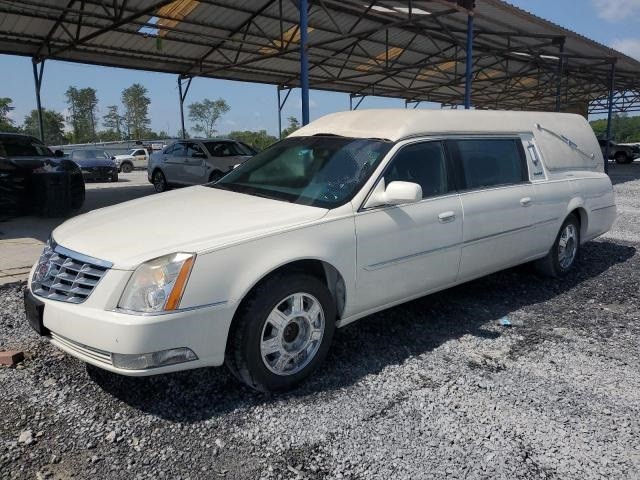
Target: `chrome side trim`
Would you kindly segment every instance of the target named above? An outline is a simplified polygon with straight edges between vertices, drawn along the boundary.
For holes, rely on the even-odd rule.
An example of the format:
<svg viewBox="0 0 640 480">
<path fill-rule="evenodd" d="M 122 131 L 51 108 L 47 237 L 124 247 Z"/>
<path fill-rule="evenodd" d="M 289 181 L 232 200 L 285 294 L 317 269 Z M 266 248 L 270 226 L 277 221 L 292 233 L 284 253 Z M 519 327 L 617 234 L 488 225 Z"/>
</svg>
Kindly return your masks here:
<svg viewBox="0 0 640 480">
<path fill-rule="evenodd" d="M 450 245 L 408 255 L 380 262 L 364 267 L 365 270 L 370 271 L 376 270 L 394 264 L 401 263 L 405 261 L 411 260 L 415 258 L 429 255 L 438 252 L 451 249 L 459 246 L 463 243 L 457 243 Z"/>
<path fill-rule="evenodd" d="M 523 231 L 555 222 L 559 220 L 559 217 L 553 218 L 537 222 L 526 226 L 508 230 L 469 240 L 429 250 L 387 260 L 363 267 L 364 270 L 371 271 L 386 267 L 395 264 L 400 263 L 431 254 L 461 246 L 464 247 L 475 243 L 485 241 L 500 236 Z"/>
<path fill-rule="evenodd" d="M 88 263 L 100 266 L 106 268 L 111 268 L 113 265 L 113 263 L 108 261 L 99 259 L 71 250 L 60 245 L 56 243 L 53 250 L 56 252 L 75 259 L 83 263 Z"/>
<path fill-rule="evenodd" d="M 500 236 L 530 229 L 536 227 L 541 226 L 558 221 L 559 217 L 549 219 L 545 220 L 521 227 L 515 228 L 492 234 L 476 238 L 463 242 L 463 246 L 483 241 Z"/>
<path fill-rule="evenodd" d="M 197 306 L 183 308 L 179 308 L 174 310 L 154 312 L 141 312 L 117 308 L 111 311 L 116 313 L 120 313 L 130 315 L 149 317 L 155 316 L 159 316 L 178 313 L 187 312 L 200 309 L 217 306 L 223 305 L 229 302 L 225 300 Z"/>
<path fill-rule="evenodd" d="M 612 205 L 596 208 L 591 210 L 591 212 L 594 212 L 602 210 L 611 208 L 615 208 L 617 206 L 614 204 Z"/>
</svg>

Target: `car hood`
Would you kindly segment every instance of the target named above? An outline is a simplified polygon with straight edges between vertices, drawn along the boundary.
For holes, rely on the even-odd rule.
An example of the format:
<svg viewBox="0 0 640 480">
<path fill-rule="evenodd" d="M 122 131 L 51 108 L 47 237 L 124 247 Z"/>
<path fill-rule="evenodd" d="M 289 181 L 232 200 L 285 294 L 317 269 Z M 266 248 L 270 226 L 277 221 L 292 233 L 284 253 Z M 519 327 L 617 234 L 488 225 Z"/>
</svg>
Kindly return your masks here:
<svg viewBox="0 0 640 480">
<path fill-rule="evenodd" d="M 109 159 L 88 159 L 84 160 L 73 160 L 82 168 L 88 167 L 107 166 L 114 166 L 114 162 Z"/>
<path fill-rule="evenodd" d="M 135 158 L 131 155 L 129 154 L 122 154 L 118 155 L 114 155 L 116 156 L 114 158 L 117 160 L 127 159 L 131 159 Z"/>
<path fill-rule="evenodd" d="M 180 251 L 200 253 L 317 220 L 326 215 L 327 210 L 259 197 L 203 186 L 196 186 L 149 196 L 97 210 L 75 217 L 56 228 L 53 233 L 54 240 L 60 245 L 77 252 L 111 262 L 119 269 L 132 269 L 143 262 L 163 255 Z"/>
</svg>

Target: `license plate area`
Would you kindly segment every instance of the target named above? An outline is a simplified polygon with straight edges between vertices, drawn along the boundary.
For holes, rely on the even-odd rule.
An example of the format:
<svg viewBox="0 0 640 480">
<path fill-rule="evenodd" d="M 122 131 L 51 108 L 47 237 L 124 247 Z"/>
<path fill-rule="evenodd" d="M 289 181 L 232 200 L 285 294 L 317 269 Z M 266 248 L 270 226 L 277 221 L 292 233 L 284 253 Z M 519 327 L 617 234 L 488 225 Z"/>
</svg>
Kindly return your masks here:
<svg viewBox="0 0 640 480">
<path fill-rule="evenodd" d="M 47 335 L 48 331 L 43 324 L 43 315 L 45 304 L 34 296 L 29 290 L 25 290 L 24 295 L 24 307 L 27 320 L 31 327 L 40 335 Z"/>
</svg>

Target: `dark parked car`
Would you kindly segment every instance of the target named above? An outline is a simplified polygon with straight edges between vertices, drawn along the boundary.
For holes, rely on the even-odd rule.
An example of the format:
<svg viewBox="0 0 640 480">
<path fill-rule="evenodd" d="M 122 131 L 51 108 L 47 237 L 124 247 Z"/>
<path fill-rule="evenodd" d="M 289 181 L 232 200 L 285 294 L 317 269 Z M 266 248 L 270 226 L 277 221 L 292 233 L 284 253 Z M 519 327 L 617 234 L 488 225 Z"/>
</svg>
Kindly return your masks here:
<svg viewBox="0 0 640 480">
<path fill-rule="evenodd" d="M 0 133 L 0 217 L 4 218 L 33 212 L 48 216 L 61 216 L 67 214 L 70 209 L 80 208 L 84 202 L 85 190 L 83 178 L 79 166 L 64 157 L 62 151 L 53 152 L 39 140 L 31 136 L 11 133 Z"/>
<path fill-rule="evenodd" d="M 109 155 L 105 150 L 95 149 L 89 150 L 75 150 L 71 152 L 70 159 L 74 162 L 79 165 L 82 171 L 85 181 L 107 181 L 118 182 L 118 168 L 114 158 Z"/>
<path fill-rule="evenodd" d="M 627 164 L 633 162 L 634 158 L 639 156 L 640 152 L 637 146 L 624 145 L 618 144 L 612 141 L 609 141 L 609 159 L 613 159 L 620 164 Z M 602 151 L 603 157 L 606 153 L 607 139 L 598 139 Z"/>
</svg>

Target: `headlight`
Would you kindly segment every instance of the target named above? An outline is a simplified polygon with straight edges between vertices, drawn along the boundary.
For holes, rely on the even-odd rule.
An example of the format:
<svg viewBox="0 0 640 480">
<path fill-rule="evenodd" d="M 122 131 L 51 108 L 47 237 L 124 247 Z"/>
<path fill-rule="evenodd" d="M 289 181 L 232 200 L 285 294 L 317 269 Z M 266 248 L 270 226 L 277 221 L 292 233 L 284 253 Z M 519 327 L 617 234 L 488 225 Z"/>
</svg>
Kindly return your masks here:
<svg viewBox="0 0 640 480">
<path fill-rule="evenodd" d="M 55 244 L 50 236 L 45 244 L 34 273 L 33 280 L 35 282 L 40 282 L 47 278 L 51 267 L 50 260 L 54 253 L 53 248 L 54 250 Z"/>
<path fill-rule="evenodd" d="M 130 278 L 118 304 L 119 309 L 132 312 L 149 313 L 174 310 L 178 308 L 190 274 L 195 258 L 195 254 L 185 253 L 175 253 L 149 261 L 139 266 Z"/>
</svg>

